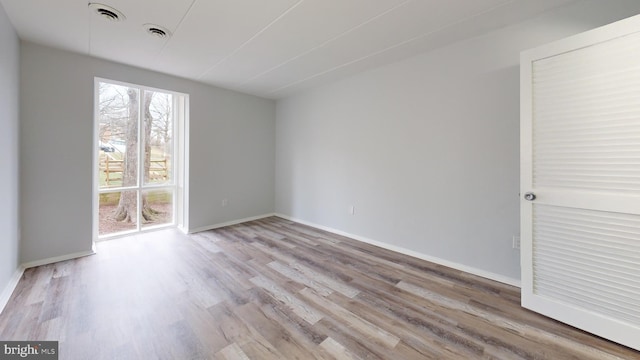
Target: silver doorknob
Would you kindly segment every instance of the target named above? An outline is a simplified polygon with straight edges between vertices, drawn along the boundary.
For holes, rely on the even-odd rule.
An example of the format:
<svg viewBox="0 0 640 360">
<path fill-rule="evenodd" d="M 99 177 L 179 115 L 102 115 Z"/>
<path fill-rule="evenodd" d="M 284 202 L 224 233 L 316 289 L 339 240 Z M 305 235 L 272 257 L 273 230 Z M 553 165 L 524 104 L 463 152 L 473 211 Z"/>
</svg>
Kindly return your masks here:
<svg viewBox="0 0 640 360">
<path fill-rule="evenodd" d="M 535 194 L 531 192 L 528 192 L 524 194 L 524 199 L 530 201 L 532 201 L 536 199 L 536 195 Z"/>
</svg>

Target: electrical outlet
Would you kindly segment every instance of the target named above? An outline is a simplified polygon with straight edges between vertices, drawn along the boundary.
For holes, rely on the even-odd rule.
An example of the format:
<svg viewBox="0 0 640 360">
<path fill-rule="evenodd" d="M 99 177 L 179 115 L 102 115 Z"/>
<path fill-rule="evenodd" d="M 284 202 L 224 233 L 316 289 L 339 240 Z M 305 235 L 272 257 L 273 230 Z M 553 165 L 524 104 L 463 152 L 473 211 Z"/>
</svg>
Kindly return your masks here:
<svg viewBox="0 0 640 360">
<path fill-rule="evenodd" d="M 355 208 L 352 204 L 349 209 L 349 213 L 350 215 L 354 215 L 355 213 Z"/>
<path fill-rule="evenodd" d="M 520 247 L 521 239 L 519 235 L 514 235 L 512 239 L 512 245 L 513 249 L 520 249 Z"/>
<path fill-rule="evenodd" d="M 222 207 L 226 207 L 228 204 L 228 199 L 223 199 L 221 203 L 221 205 Z"/>
</svg>

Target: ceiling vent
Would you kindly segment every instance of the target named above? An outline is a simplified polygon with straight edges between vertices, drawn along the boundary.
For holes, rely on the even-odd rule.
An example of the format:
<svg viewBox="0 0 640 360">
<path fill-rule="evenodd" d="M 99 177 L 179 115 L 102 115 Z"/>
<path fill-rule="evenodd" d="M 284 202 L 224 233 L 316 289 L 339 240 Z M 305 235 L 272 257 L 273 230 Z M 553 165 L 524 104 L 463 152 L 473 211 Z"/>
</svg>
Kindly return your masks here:
<svg viewBox="0 0 640 360">
<path fill-rule="evenodd" d="M 158 25 L 152 24 L 145 24 L 143 25 L 147 33 L 155 37 L 163 39 L 167 38 L 171 36 L 171 32 L 165 28 Z"/>
<path fill-rule="evenodd" d="M 88 3 L 88 7 L 101 17 L 107 20 L 116 22 L 119 21 L 124 21 L 126 18 L 121 12 L 114 8 L 103 4 L 95 3 Z"/>
</svg>

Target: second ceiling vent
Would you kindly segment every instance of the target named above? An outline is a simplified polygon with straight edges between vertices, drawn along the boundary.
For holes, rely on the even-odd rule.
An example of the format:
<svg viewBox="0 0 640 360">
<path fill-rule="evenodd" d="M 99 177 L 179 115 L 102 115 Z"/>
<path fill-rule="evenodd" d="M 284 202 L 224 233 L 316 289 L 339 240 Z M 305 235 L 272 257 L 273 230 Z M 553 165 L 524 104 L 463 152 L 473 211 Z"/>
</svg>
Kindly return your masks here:
<svg viewBox="0 0 640 360">
<path fill-rule="evenodd" d="M 171 32 L 167 29 L 161 26 L 147 23 L 143 25 L 147 33 L 151 35 L 162 39 L 167 38 L 171 36 Z"/>
</svg>

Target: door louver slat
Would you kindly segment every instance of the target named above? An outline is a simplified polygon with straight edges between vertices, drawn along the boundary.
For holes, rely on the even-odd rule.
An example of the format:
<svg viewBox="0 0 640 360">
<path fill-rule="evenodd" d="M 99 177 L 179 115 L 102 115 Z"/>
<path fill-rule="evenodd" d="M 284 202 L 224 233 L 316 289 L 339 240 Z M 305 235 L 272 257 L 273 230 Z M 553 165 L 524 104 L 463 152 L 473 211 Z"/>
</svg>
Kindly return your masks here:
<svg viewBox="0 0 640 360">
<path fill-rule="evenodd" d="M 599 312 L 603 311 L 621 321 L 640 323 L 640 278 L 635 274 L 640 274 L 640 216 L 624 214 L 608 213 L 593 210 L 562 208 L 552 206 L 535 204 L 534 208 L 533 225 L 533 233 L 535 241 L 533 245 L 534 291 L 537 295 L 549 296 Z M 618 220 L 613 224 L 610 219 Z"/>
</svg>

